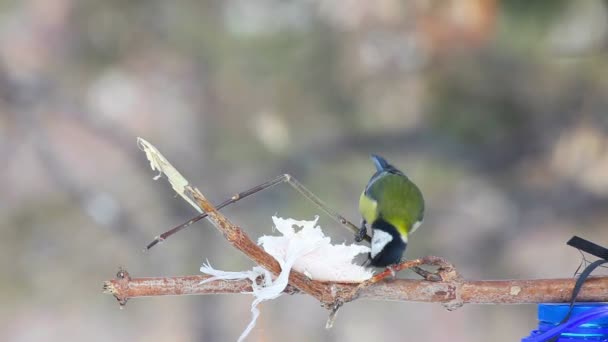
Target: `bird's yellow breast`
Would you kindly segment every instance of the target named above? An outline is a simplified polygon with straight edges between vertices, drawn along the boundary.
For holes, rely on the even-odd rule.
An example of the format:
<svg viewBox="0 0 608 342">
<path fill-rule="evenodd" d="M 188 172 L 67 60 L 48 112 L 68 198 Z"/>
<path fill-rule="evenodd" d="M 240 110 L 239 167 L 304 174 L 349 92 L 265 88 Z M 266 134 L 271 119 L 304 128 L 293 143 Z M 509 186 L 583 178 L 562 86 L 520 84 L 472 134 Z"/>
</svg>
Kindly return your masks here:
<svg viewBox="0 0 608 342">
<path fill-rule="evenodd" d="M 377 201 L 374 200 L 365 195 L 365 191 L 360 195 L 359 206 L 359 210 L 361 214 L 365 221 L 372 223 L 378 218 Z"/>
</svg>

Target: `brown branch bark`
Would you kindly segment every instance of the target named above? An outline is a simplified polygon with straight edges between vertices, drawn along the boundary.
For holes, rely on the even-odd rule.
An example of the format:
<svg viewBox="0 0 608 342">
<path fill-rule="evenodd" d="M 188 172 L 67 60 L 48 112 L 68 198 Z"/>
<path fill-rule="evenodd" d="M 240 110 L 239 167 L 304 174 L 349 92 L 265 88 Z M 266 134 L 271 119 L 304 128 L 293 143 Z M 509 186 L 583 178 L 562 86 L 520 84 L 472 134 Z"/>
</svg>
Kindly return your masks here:
<svg viewBox="0 0 608 342">
<path fill-rule="evenodd" d="M 401 279 L 379 282 L 362 289 L 358 298 L 374 300 L 432 302 L 441 303 L 450 308 L 455 308 L 463 304 L 511 304 L 561 302 L 569 302 L 575 279 L 560 279 L 510 280 L 432 282 L 421 280 Z M 105 293 L 113 294 L 123 305 L 129 298 L 152 296 L 177 295 L 231 294 L 251 292 L 251 282 L 247 280 L 230 281 L 218 280 L 200 285 L 201 281 L 210 278 L 204 275 L 194 276 L 147 278 L 131 278 L 126 271 L 120 271 L 116 279 L 104 282 Z M 585 282 L 577 299 L 581 302 L 594 301 L 608 301 L 608 277 L 592 277 Z M 320 282 L 324 292 L 321 297 L 335 301 L 353 292 L 360 285 L 356 283 L 336 283 Z M 295 288 L 289 285 L 284 293 L 291 294 L 300 292 Z"/>
</svg>

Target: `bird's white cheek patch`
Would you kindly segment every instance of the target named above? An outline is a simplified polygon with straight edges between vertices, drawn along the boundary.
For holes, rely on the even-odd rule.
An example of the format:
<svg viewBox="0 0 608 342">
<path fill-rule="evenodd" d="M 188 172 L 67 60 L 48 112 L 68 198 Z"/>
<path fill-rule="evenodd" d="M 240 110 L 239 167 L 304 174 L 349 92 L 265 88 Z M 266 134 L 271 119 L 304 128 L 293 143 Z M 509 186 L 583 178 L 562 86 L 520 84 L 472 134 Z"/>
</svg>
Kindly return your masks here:
<svg viewBox="0 0 608 342">
<path fill-rule="evenodd" d="M 392 235 L 382 230 L 374 229 L 371 244 L 371 250 L 370 254 L 372 258 L 373 258 L 382 251 L 387 244 L 392 241 L 393 237 Z"/>
</svg>

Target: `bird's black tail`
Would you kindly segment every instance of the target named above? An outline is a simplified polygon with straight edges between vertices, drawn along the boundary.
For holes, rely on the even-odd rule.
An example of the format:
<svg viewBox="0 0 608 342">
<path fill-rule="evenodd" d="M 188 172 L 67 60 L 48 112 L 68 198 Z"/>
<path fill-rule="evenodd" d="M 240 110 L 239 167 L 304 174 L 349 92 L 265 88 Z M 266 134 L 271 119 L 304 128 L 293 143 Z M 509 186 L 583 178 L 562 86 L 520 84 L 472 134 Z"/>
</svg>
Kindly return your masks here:
<svg viewBox="0 0 608 342">
<path fill-rule="evenodd" d="M 384 171 L 390 169 L 394 169 L 394 167 L 389 164 L 383 157 L 373 154 L 372 153 L 370 157 L 373 162 L 378 172 L 379 171 Z"/>
<path fill-rule="evenodd" d="M 371 159 L 373 162 L 377 170 L 377 173 L 386 172 L 405 176 L 405 174 L 387 162 L 383 157 L 373 154 L 370 155 Z"/>
</svg>

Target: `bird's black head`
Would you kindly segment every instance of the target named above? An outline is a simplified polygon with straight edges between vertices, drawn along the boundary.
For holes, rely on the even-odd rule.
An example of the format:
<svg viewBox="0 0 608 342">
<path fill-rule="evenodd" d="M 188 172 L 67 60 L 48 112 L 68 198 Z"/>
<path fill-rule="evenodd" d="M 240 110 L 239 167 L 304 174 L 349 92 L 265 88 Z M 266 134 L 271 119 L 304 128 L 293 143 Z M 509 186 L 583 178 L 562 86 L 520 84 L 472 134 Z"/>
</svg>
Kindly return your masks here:
<svg viewBox="0 0 608 342">
<path fill-rule="evenodd" d="M 384 235 L 388 240 L 388 236 L 383 233 L 389 234 L 391 239 L 381 247 L 381 249 L 375 253 L 374 257 L 372 257 L 372 253 L 369 254 L 370 261 L 370 265 L 377 267 L 384 267 L 395 264 L 400 262 L 407 245 L 395 227 L 382 219 L 377 219 L 372 225 L 372 250 L 374 247 L 374 236 L 375 234 L 377 239 L 379 235 Z"/>
</svg>

